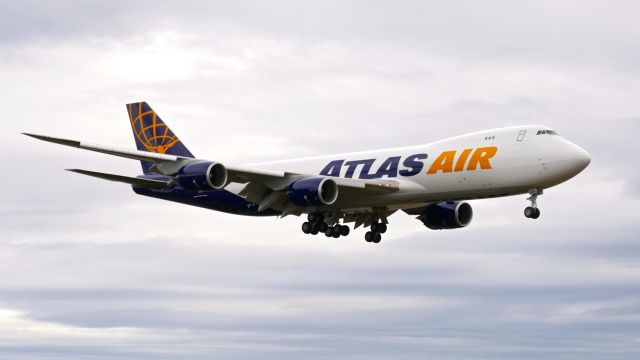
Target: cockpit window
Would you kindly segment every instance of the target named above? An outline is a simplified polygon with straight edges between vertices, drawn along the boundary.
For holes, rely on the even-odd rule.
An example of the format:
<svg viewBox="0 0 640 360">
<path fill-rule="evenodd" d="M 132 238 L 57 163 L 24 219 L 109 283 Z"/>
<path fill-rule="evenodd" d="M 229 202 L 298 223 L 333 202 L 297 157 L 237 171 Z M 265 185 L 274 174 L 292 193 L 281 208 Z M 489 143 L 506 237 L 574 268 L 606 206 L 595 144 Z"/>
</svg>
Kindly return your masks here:
<svg viewBox="0 0 640 360">
<path fill-rule="evenodd" d="M 558 133 L 556 131 L 552 130 L 539 130 L 537 133 L 537 135 L 558 135 Z"/>
</svg>

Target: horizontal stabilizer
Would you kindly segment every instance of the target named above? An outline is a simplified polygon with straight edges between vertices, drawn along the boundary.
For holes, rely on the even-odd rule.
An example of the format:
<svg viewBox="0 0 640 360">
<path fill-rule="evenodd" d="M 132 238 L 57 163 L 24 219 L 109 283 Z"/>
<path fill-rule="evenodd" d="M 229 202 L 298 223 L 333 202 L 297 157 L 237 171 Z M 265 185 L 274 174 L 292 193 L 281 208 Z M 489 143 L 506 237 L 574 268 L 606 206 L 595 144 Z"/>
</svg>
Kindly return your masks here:
<svg viewBox="0 0 640 360">
<path fill-rule="evenodd" d="M 151 189 L 163 189 L 168 187 L 171 185 L 171 181 L 167 181 L 148 179 L 110 174 L 91 171 L 78 169 L 66 169 L 69 171 L 110 181 L 120 182 Z"/>
</svg>

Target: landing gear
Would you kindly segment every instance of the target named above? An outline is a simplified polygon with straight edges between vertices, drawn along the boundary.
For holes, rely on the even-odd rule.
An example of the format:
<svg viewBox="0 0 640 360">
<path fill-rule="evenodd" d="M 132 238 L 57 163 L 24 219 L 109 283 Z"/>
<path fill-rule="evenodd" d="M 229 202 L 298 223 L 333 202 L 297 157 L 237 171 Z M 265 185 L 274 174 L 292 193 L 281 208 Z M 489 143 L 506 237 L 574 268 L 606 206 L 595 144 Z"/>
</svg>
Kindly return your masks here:
<svg viewBox="0 0 640 360">
<path fill-rule="evenodd" d="M 368 242 L 379 243 L 381 240 L 381 234 L 377 232 L 369 231 L 365 234 L 365 240 Z"/>
<path fill-rule="evenodd" d="M 303 233 L 308 234 L 310 234 L 312 229 L 312 224 L 309 222 L 304 222 L 302 225 L 302 229 Z"/>
<path fill-rule="evenodd" d="M 350 231 L 349 227 L 345 225 L 336 224 L 333 226 L 329 226 L 325 221 L 325 216 L 320 213 L 309 213 L 307 217 L 308 221 L 302 224 L 302 229 L 303 233 L 308 234 L 316 235 L 320 233 L 324 234 L 328 237 L 338 238 L 341 236 L 345 236 L 349 235 Z"/>
<path fill-rule="evenodd" d="M 527 207 L 526 209 L 525 207 L 524 213 L 525 217 L 535 219 L 537 219 L 540 215 L 541 214 L 540 209 L 532 207 Z"/>
<path fill-rule="evenodd" d="M 537 206 L 537 196 L 543 194 L 543 190 L 541 189 L 533 189 L 529 191 L 530 196 L 527 200 L 531 201 L 531 206 L 525 208 L 524 213 L 525 217 L 528 218 L 534 219 L 538 219 L 541 213 L 540 209 Z"/>
<path fill-rule="evenodd" d="M 326 229 L 325 234 L 328 237 L 338 238 L 341 236 L 347 236 L 350 232 L 349 226 L 336 224 L 335 226 L 331 226 Z"/>
<path fill-rule="evenodd" d="M 385 223 L 381 223 L 375 222 L 376 223 L 372 223 L 370 227 L 372 232 L 377 232 L 381 234 L 385 233 L 387 230 L 387 226 Z"/>
<path fill-rule="evenodd" d="M 368 231 L 365 235 L 365 240 L 368 242 L 379 243 L 381 240 L 381 234 L 386 232 L 387 230 L 387 226 L 385 223 L 373 222 L 370 227 L 371 231 Z"/>
<path fill-rule="evenodd" d="M 307 221 L 302 224 L 302 233 L 316 235 L 320 233 L 324 234 L 327 238 L 337 238 L 350 235 L 350 226 L 340 224 L 341 216 L 334 214 L 326 214 L 315 212 L 307 214 Z M 386 233 L 388 228 L 386 222 L 386 218 L 379 218 L 370 225 L 370 230 L 365 233 L 365 241 L 372 243 L 380 243 L 382 238 L 382 234 Z"/>
<path fill-rule="evenodd" d="M 318 233 L 326 231 L 328 225 L 324 221 L 324 216 L 319 213 L 309 213 L 308 217 L 308 221 L 303 223 L 302 228 L 303 233 L 308 234 L 317 235 Z"/>
<path fill-rule="evenodd" d="M 308 214 L 307 218 L 310 223 L 319 223 L 324 221 L 324 215 L 320 213 L 313 213 L 313 212 Z"/>
</svg>

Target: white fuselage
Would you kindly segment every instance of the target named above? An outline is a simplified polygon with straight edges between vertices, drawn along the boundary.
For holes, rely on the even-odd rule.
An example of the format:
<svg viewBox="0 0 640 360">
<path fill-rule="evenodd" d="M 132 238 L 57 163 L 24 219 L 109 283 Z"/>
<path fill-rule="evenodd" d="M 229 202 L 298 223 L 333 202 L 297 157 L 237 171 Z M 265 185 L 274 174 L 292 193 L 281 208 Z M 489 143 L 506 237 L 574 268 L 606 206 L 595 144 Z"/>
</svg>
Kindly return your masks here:
<svg viewBox="0 0 640 360">
<path fill-rule="evenodd" d="M 506 196 L 525 193 L 533 189 L 545 189 L 559 184 L 577 175 L 590 163 L 590 157 L 585 150 L 557 135 L 546 126 L 533 125 L 527 126 L 500 128 L 477 132 L 446 139 L 425 145 L 300 159 L 256 164 L 250 166 L 270 170 L 283 170 L 291 173 L 314 174 L 344 178 L 395 181 L 399 191 L 385 193 L 375 196 L 339 198 L 335 204 L 326 207 L 344 210 L 367 207 L 385 207 L 391 209 L 408 208 L 436 201 L 459 200 Z"/>
</svg>

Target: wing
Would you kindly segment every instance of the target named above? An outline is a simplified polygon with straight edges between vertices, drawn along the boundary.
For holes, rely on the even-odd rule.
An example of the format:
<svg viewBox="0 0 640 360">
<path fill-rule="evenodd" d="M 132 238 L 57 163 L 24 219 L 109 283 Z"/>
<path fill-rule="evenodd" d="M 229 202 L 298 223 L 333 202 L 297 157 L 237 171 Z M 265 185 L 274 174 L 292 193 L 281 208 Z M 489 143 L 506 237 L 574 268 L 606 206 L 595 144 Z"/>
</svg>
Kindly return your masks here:
<svg viewBox="0 0 640 360">
<path fill-rule="evenodd" d="M 229 183 L 244 184 L 243 188 L 239 191 L 239 195 L 246 197 L 247 201 L 258 204 L 260 210 L 273 209 L 282 211 L 283 215 L 303 213 L 305 209 L 294 205 L 288 201 L 286 193 L 288 186 L 298 180 L 313 177 L 322 177 L 318 175 L 294 173 L 249 167 L 231 165 L 226 167 Z M 153 162 L 151 170 L 156 173 L 168 176 L 174 176 L 186 165 L 197 162 L 203 162 L 208 160 L 136 150 L 125 149 L 48 136 L 24 133 L 25 135 L 44 141 L 125 158 Z M 400 183 L 394 180 L 363 180 L 338 178 L 330 177 L 338 185 L 341 196 L 356 197 L 382 194 L 399 191 Z M 75 172 L 103 179 L 127 183 L 145 187 L 158 189 L 169 186 L 170 182 L 129 177 L 83 170 L 70 170 Z"/>
</svg>

